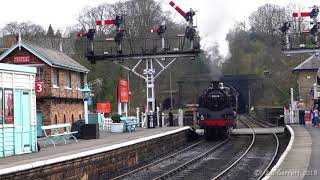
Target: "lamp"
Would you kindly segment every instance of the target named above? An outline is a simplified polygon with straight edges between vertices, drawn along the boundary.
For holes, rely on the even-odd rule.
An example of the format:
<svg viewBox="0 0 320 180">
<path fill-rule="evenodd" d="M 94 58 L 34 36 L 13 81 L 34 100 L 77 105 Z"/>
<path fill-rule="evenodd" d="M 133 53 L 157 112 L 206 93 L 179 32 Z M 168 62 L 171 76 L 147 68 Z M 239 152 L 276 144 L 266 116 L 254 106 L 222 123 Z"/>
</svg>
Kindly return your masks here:
<svg viewBox="0 0 320 180">
<path fill-rule="evenodd" d="M 82 89 L 84 104 L 84 112 L 85 124 L 88 124 L 88 105 L 87 101 L 90 95 L 91 90 L 88 85 L 89 84 L 85 84 L 83 89 Z"/>
</svg>

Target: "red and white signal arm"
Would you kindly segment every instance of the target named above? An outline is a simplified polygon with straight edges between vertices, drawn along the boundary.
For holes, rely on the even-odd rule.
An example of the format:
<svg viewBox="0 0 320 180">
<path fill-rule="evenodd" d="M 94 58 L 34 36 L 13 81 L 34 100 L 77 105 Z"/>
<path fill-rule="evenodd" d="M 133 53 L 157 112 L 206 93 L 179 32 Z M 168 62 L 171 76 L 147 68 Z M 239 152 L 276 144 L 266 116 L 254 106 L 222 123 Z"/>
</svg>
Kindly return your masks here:
<svg viewBox="0 0 320 180">
<path fill-rule="evenodd" d="M 40 93 L 44 92 L 44 84 L 45 86 L 44 80 L 36 80 L 35 83 L 35 87 L 36 93 Z"/>
</svg>

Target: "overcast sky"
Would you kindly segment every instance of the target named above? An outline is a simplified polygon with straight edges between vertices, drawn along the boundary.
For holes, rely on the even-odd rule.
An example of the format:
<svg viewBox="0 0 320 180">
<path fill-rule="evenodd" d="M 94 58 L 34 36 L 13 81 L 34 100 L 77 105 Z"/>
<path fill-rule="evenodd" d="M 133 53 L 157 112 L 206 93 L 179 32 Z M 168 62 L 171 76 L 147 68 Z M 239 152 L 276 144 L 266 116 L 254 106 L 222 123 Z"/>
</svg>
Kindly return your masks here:
<svg viewBox="0 0 320 180">
<path fill-rule="evenodd" d="M 243 21 L 254 11 L 260 6 L 266 3 L 270 3 L 285 6 L 290 3 L 300 4 L 305 7 L 310 7 L 316 4 L 320 6 L 320 0 L 239 0 L 175 0 L 173 1 L 186 11 L 191 7 L 195 10 L 198 10 L 197 17 L 198 25 L 201 37 L 206 37 L 205 45 L 214 42 L 219 42 L 220 50 L 225 56 L 227 53 L 228 45 L 225 40 L 225 36 L 228 31 L 233 25 L 235 21 Z M 87 6 L 97 6 L 97 5 L 105 2 L 110 3 L 116 2 L 116 0 L 36 0 L 10 0 L 1 2 L 0 19 L 0 27 L 3 27 L 6 23 L 14 21 L 22 22 L 23 21 L 30 21 L 34 23 L 39 24 L 46 28 L 51 24 L 56 29 L 62 29 L 71 25 L 76 24 L 76 17 L 83 8 Z M 162 5 L 165 10 L 170 10 L 174 11 L 169 5 L 170 0 L 158 0 Z M 177 16 L 181 16 L 177 13 L 173 14 Z"/>
</svg>

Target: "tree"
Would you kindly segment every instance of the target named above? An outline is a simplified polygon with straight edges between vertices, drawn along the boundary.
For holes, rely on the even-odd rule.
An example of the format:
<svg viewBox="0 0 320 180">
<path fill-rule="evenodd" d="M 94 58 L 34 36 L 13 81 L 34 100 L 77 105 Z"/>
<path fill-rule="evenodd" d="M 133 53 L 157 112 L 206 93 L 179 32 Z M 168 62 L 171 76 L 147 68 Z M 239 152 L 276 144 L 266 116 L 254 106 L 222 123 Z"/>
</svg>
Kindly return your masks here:
<svg viewBox="0 0 320 180">
<path fill-rule="evenodd" d="M 55 36 L 57 38 L 61 38 L 62 36 L 61 32 L 59 31 L 61 30 L 57 30 Z"/>
<path fill-rule="evenodd" d="M 46 36 L 50 38 L 53 38 L 54 36 L 54 31 L 51 25 L 51 23 L 48 28 Z"/>
<path fill-rule="evenodd" d="M 249 18 L 252 29 L 256 32 L 262 33 L 266 35 L 273 36 L 276 31 L 275 30 L 276 27 L 280 27 L 280 25 L 287 20 L 289 20 L 289 18 L 285 8 L 277 5 L 271 4 L 266 4 L 264 5 L 259 7 L 258 10 L 252 13 Z"/>
<path fill-rule="evenodd" d="M 3 30 L 5 34 L 18 35 L 19 33 L 20 32 L 23 37 L 26 38 L 37 38 L 42 37 L 45 35 L 45 31 L 42 26 L 38 25 L 28 21 L 29 22 L 23 22 L 19 23 L 15 22 L 10 22 L 5 25 L 2 29 Z"/>
</svg>

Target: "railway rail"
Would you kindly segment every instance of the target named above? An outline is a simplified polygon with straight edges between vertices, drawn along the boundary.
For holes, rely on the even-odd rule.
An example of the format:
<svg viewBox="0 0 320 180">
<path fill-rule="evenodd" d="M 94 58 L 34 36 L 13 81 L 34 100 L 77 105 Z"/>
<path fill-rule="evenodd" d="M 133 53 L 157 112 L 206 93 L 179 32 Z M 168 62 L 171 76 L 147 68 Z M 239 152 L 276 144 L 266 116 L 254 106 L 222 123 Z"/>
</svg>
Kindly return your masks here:
<svg viewBox="0 0 320 180">
<path fill-rule="evenodd" d="M 279 141 L 277 136 L 274 132 L 273 135 L 256 135 L 254 131 L 254 127 L 267 127 L 268 125 L 255 121 L 253 118 L 246 116 L 246 120 L 242 120 L 242 123 L 252 130 L 252 135 L 246 136 L 230 137 L 223 141 L 214 142 L 200 141 L 178 152 L 163 158 L 117 177 L 113 178 L 114 180 L 119 179 L 150 179 L 154 180 L 165 179 L 236 179 L 242 173 L 246 179 L 261 179 L 270 167 L 277 156 L 279 145 Z M 274 147 L 269 144 L 274 138 L 276 142 L 275 151 Z M 258 173 L 251 174 L 254 171 L 258 171 Z"/>
<path fill-rule="evenodd" d="M 276 147 L 273 155 L 267 166 L 266 166 L 262 172 L 261 170 L 259 174 L 258 172 L 258 177 L 255 178 L 258 179 L 262 179 L 265 175 L 268 170 L 274 161 L 278 153 L 279 145 L 280 144 L 279 141 L 278 136 L 273 132 L 272 134 L 276 141 Z M 224 179 L 222 177 L 231 169 L 235 167 L 235 165 L 245 158 L 249 151 L 252 147 L 255 142 L 254 143 L 255 138 L 254 139 L 249 147 L 246 152 L 233 163 L 224 170 L 219 174 L 213 177 L 212 180 L 220 179 Z M 255 119 L 250 116 L 245 116 L 247 119 L 256 124 L 262 127 L 263 127 L 267 128 L 268 126 L 262 123 L 255 120 Z M 241 122 L 245 124 L 253 131 L 253 135 L 254 133 L 254 131 L 252 127 L 250 127 L 249 123 L 244 121 Z M 255 137 L 255 135 L 253 136 Z"/>
<path fill-rule="evenodd" d="M 217 149 L 226 143 L 230 140 L 229 138 L 221 142 L 211 142 L 201 141 L 194 144 L 188 147 L 173 154 L 160 159 L 156 161 L 139 168 L 131 171 L 119 176 L 111 179 L 113 180 L 124 179 L 161 179 L 172 175 L 186 168 L 193 163 L 199 160 L 207 154 Z M 165 169 L 161 171 L 167 172 L 159 175 L 159 169 Z M 190 157 L 194 157 L 193 159 L 189 160 Z M 164 168 L 164 163 L 167 168 Z M 209 149 L 210 150 L 204 150 Z"/>
</svg>

